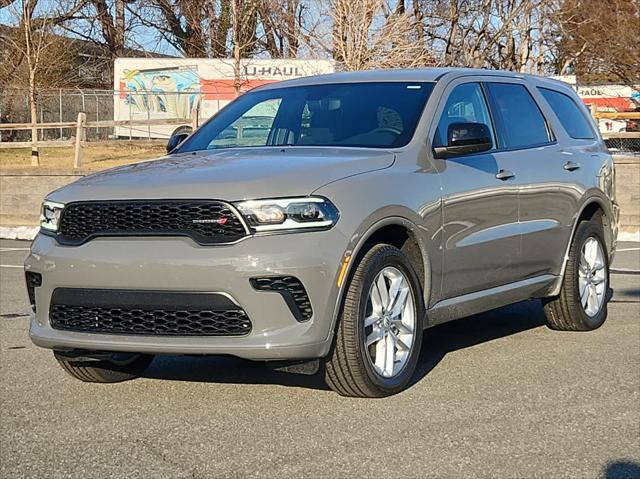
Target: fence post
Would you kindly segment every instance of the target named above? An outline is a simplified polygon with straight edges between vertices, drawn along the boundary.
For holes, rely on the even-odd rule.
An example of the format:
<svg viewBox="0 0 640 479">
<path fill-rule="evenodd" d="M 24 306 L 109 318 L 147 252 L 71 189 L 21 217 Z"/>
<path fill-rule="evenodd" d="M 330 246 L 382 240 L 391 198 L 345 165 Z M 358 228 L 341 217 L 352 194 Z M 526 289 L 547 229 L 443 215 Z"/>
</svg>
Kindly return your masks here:
<svg viewBox="0 0 640 479">
<path fill-rule="evenodd" d="M 63 114 L 62 95 L 62 89 L 59 89 L 59 122 L 63 122 Z M 63 138 L 63 130 L 61 127 L 59 131 L 59 137 L 61 141 Z"/>
<path fill-rule="evenodd" d="M 198 112 L 197 108 L 195 109 L 194 109 L 191 115 L 191 125 L 194 132 L 198 127 Z"/>
<path fill-rule="evenodd" d="M 148 123 L 147 128 L 148 132 L 148 141 L 152 140 L 151 139 L 151 127 L 150 123 Z M 150 106 L 148 102 L 147 104 L 146 112 L 147 114 L 147 120 L 149 121 L 150 119 Z"/>
<path fill-rule="evenodd" d="M 76 128 L 75 148 L 74 153 L 74 169 L 80 168 L 82 163 L 83 149 L 82 151 L 83 144 L 84 130 L 86 119 L 86 115 L 83 111 L 78 113 Z"/>
</svg>

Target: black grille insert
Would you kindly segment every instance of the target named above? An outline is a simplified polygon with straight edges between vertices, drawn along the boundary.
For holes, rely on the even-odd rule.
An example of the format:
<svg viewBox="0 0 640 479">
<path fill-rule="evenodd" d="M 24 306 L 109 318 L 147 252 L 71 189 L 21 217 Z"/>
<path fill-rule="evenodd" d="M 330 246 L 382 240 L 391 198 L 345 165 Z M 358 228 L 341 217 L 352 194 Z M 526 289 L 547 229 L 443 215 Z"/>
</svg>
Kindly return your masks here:
<svg viewBox="0 0 640 479">
<path fill-rule="evenodd" d="M 271 277 L 251 278 L 250 282 L 253 288 L 260 291 L 272 291 L 281 294 L 297 321 L 305 321 L 311 318 L 313 314 L 311 303 L 304 287 L 300 280 L 292 276 L 279 276 L 275 277 Z"/>
<path fill-rule="evenodd" d="M 81 332 L 140 335 L 183 336 L 238 336 L 248 334 L 251 330 L 251 323 L 244 310 L 227 297 L 221 294 L 193 293 L 175 293 L 140 291 L 59 288 L 53 291 L 49 314 L 50 324 L 53 329 Z"/>
<path fill-rule="evenodd" d="M 28 271 L 25 273 L 28 296 L 32 310 L 36 313 L 36 309 L 35 290 L 36 288 L 42 286 L 42 275 L 38 273 Z"/>
<path fill-rule="evenodd" d="M 188 236 L 201 244 L 215 244 L 232 242 L 240 239 L 246 235 L 246 231 L 240 219 L 226 203 L 212 200 L 132 200 L 130 201 L 98 201 L 69 203 L 64 209 L 60 223 L 58 239 L 62 244 L 80 244 L 94 237 L 101 236 L 179 235 Z"/>
</svg>

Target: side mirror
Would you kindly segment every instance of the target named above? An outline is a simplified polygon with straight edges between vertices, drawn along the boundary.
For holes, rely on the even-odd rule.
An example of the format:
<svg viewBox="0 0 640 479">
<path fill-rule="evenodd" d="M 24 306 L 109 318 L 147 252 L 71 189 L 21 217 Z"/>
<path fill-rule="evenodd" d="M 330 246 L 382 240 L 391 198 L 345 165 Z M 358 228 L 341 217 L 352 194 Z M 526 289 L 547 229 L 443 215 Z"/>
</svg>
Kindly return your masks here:
<svg viewBox="0 0 640 479">
<path fill-rule="evenodd" d="M 166 148 L 167 153 L 171 153 L 174 149 L 190 136 L 189 133 L 183 133 L 185 132 L 181 133 L 176 133 L 171 136 L 168 141 Z"/>
<path fill-rule="evenodd" d="M 449 125 L 447 134 L 448 144 L 444 147 L 435 147 L 434 150 L 436 158 L 448 158 L 483 152 L 490 150 L 493 146 L 490 130 L 486 124 L 480 123 L 453 123 Z"/>
</svg>

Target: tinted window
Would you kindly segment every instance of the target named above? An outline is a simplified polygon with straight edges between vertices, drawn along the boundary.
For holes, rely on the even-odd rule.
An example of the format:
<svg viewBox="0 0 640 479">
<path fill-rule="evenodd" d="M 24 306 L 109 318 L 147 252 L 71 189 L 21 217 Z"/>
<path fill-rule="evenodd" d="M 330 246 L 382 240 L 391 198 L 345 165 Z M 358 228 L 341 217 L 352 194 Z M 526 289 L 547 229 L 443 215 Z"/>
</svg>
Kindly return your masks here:
<svg viewBox="0 0 640 479">
<path fill-rule="evenodd" d="M 520 148 L 547 143 L 551 140 L 544 117 L 536 103 L 526 88 L 522 85 L 505 83 L 489 83 L 488 86 L 495 109 L 501 121 L 501 131 L 505 137 L 506 146 L 510 148 Z"/>
<path fill-rule="evenodd" d="M 447 99 L 442 115 L 439 121 L 435 139 L 434 140 L 434 146 L 447 146 L 447 134 L 449 125 L 456 123 L 483 123 L 489 126 L 490 130 L 492 131 L 491 119 L 481 87 L 478 83 L 466 83 L 458 86 L 454 88 Z"/>
<path fill-rule="evenodd" d="M 553 90 L 542 88 L 538 88 L 560 121 L 562 125 L 569 135 L 575 139 L 592 139 L 595 137 L 592 129 L 587 119 L 573 99 L 567 95 Z"/>
<path fill-rule="evenodd" d="M 207 147 L 210 148 L 264 146 L 267 144 L 274 120 L 279 108 L 281 99 L 270 99 L 257 104 L 243 114 L 212 139 Z"/>
<path fill-rule="evenodd" d="M 411 139 L 427 99 L 433 88 L 433 84 L 416 82 L 371 82 L 363 83 L 328 84 L 261 90 L 244 94 L 222 110 L 198 130 L 179 148 L 180 152 L 222 148 L 296 145 L 319 146 L 382 147 L 386 148 L 403 146 Z"/>
</svg>

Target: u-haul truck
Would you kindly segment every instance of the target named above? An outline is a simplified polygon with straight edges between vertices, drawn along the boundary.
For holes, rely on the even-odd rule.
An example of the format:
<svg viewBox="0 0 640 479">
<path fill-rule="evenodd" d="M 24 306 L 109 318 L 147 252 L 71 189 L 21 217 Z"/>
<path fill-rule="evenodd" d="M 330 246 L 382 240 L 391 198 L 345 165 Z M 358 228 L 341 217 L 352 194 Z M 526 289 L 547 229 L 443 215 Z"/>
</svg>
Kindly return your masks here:
<svg viewBox="0 0 640 479">
<path fill-rule="evenodd" d="M 236 78 L 234 63 L 232 59 L 160 58 L 122 58 L 115 61 L 114 70 L 114 120 L 184 119 L 184 126 L 191 126 L 193 122 L 202 123 L 235 98 L 237 83 L 241 93 L 264 84 L 305 76 L 334 72 L 334 62 L 326 60 L 278 59 L 246 59 L 240 61 L 240 75 Z M 168 138 L 181 124 L 157 126 L 116 126 L 115 133 L 116 137 L 150 138 Z"/>
</svg>

